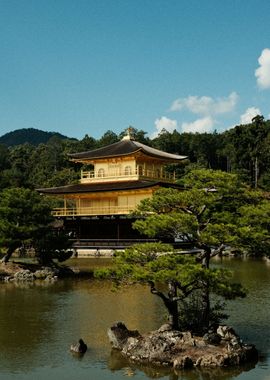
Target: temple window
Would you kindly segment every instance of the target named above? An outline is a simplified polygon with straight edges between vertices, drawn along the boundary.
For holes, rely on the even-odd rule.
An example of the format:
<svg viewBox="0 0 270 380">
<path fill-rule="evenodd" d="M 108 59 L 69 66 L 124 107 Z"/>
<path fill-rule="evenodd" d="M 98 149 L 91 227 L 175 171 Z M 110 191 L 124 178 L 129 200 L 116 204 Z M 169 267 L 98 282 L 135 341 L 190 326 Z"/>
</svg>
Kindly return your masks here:
<svg viewBox="0 0 270 380">
<path fill-rule="evenodd" d="M 127 175 L 131 175 L 132 169 L 131 171 L 131 166 L 126 166 L 124 170 L 124 174 Z"/>
<path fill-rule="evenodd" d="M 98 177 L 104 177 L 105 175 L 105 170 L 102 168 L 101 167 L 98 171 Z"/>
<path fill-rule="evenodd" d="M 140 165 L 138 165 L 138 173 L 139 175 L 143 175 L 143 167 Z"/>
</svg>

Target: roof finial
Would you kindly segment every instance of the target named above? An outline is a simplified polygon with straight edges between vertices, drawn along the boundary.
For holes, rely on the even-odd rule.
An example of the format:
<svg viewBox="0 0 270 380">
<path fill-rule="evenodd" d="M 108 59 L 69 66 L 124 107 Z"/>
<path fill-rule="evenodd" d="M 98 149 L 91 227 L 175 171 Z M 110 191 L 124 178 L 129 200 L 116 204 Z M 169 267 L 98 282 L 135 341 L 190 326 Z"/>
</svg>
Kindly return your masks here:
<svg viewBox="0 0 270 380">
<path fill-rule="evenodd" d="M 126 130 L 126 134 L 123 138 L 122 140 L 134 140 L 133 131 L 134 133 L 134 128 L 131 126 L 129 126 Z"/>
</svg>

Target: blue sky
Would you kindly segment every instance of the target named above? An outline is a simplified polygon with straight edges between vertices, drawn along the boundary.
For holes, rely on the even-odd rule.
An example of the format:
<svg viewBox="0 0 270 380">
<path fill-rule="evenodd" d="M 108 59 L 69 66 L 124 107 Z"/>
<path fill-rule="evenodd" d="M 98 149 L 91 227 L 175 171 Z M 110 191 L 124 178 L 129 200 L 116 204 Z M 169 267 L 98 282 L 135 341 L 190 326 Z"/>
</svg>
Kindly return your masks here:
<svg viewBox="0 0 270 380">
<path fill-rule="evenodd" d="M 162 129 L 195 132 L 222 131 L 241 123 L 247 123 L 258 113 L 270 119 L 270 0 L 262 0 L 207 0 L 86 0 L 0 0 L 0 135 L 19 128 L 36 128 L 48 131 L 56 131 L 68 136 L 81 139 L 87 134 L 99 139 L 109 129 L 118 134 L 130 125 L 147 132 L 151 138 L 157 135 Z"/>
</svg>

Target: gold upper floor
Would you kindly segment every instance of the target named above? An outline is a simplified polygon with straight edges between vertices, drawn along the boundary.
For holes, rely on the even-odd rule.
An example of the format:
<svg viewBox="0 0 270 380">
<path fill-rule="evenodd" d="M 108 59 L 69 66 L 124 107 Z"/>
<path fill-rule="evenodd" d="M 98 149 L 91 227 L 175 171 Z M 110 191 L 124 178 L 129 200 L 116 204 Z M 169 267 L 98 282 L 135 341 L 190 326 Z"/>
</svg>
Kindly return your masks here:
<svg viewBox="0 0 270 380">
<path fill-rule="evenodd" d="M 130 167 L 126 167 L 123 172 L 121 171 L 106 171 L 103 169 L 88 171 L 81 171 L 81 176 L 80 183 L 92 183 L 117 181 L 124 181 L 144 179 L 160 180 L 167 182 L 174 182 L 176 179 L 175 173 L 170 173 L 163 170 L 153 169 L 144 169 L 139 167 L 134 170 L 133 171 Z"/>
<path fill-rule="evenodd" d="M 82 170 L 80 182 L 83 184 L 88 183 L 111 182 L 127 181 L 134 180 L 146 179 L 155 180 L 166 182 L 174 182 L 176 179 L 175 172 L 171 173 L 165 170 L 164 166 L 158 163 L 149 162 L 137 163 L 134 159 L 126 160 L 114 160 L 116 161 L 108 160 L 100 161 L 95 163 L 92 170 Z"/>
</svg>

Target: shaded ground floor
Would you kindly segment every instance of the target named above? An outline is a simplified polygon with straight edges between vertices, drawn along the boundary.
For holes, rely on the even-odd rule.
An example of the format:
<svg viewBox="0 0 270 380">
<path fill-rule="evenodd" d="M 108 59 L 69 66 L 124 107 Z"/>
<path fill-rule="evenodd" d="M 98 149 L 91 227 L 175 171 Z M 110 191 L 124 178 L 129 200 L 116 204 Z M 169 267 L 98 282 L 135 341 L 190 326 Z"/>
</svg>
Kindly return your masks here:
<svg viewBox="0 0 270 380">
<path fill-rule="evenodd" d="M 75 238 L 80 239 L 118 239 L 116 240 L 125 239 L 139 239 L 144 237 L 140 233 L 131 227 L 133 223 L 134 223 L 135 219 L 124 216 L 97 216 L 93 217 L 87 217 L 67 218 L 63 219 L 65 229 L 67 230 L 69 234 Z"/>
<path fill-rule="evenodd" d="M 59 228 L 64 228 L 73 244 L 75 255 L 79 252 L 79 256 L 98 256 L 107 250 L 109 254 L 115 250 L 119 249 L 123 249 L 134 244 L 139 243 L 154 242 L 161 241 L 172 244 L 176 247 L 189 247 L 185 242 L 174 242 L 176 241 L 161 238 L 151 239 L 145 235 L 141 234 L 132 227 L 136 219 L 125 215 L 116 215 L 114 216 L 63 217 L 58 219 L 57 222 Z"/>
<path fill-rule="evenodd" d="M 76 248 L 95 248 L 99 249 L 106 248 L 118 249 L 126 247 L 136 243 L 154 241 L 157 239 L 150 239 L 146 236 L 139 233 L 137 230 L 133 229 L 132 225 L 136 219 L 125 216 L 96 216 L 94 217 L 88 217 L 66 218 L 61 219 L 63 224 L 63 226 L 73 242 L 73 246 Z"/>
</svg>

